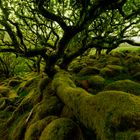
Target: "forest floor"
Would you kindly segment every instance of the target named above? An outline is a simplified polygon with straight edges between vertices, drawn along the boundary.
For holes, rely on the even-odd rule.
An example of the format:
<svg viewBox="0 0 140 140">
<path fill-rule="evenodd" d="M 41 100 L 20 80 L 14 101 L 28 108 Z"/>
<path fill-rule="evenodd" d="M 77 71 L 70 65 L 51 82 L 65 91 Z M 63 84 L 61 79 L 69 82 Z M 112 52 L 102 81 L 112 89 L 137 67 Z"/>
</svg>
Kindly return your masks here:
<svg viewBox="0 0 140 140">
<path fill-rule="evenodd" d="M 68 69 L 68 72 L 64 71 L 58 72 L 54 77 L 54 79 L 50 79 L 44 74 L 31 73 L 23 78 L 19 77 L 13 77 L 0 82 L 0 140 L 140 140 L 140 67 L 140 57 L 139 53 L 133 52 L 123 51 L 114 53 L 108 55 L 102 55 L 98 58 L 93 55 L 79 57 L 72 62 Z"/>
</svg>

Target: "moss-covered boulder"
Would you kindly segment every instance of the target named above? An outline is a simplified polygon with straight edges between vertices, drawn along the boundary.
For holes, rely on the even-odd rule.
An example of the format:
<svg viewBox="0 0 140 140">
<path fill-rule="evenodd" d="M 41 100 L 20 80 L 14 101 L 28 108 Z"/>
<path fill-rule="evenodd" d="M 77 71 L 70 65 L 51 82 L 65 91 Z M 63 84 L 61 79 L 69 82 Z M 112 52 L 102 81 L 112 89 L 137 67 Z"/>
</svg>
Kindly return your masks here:
<svg viewBox="0 0 140 140">
<path fill-rule="evenodd" d="M 34 107 L 33 113 L 32 115 L 32 119 L 31 123 L 36 122 L 38 120 L 40 120 L 48 116 L 53 115 L 59 115 L 61 112 L 63 105 L 60 101 L 57 96 L 47 96 L 49 97 L 42 100 L 42 101 L 35 106 Z"/>
<path fill-rule="evenodd" d="M 94 75 L 99 74 L 100 70 L 96 67 L 88 66 L 90 67 L 84 67 L 83 70 L 82 68 L 78 74 L 79 75 L 83 76 L 88 75 Z"/>
<path fill-rule="evenodd" d="M 78 73 L 83 67 L 88 66 L 84 63 L 85 64 L 81 64 L 77 62 L 78 63 L 74 62 L 76 63 L 72 63 L 68 68 L 69 71 L 71 72 Z"/>
<path fill-rule="evenodd" d="M 100 75 L 104 76 L 105 77 L 111 77 L 115 75 L 111 69 L 106 67 L 102 68 L 100 71 Z"/>
<path fill-rule="evenodd" d="M 43 91 L 42 89 L 42 93 L 40 90 L 40 94 L 42 94 L 42 98 L 41 101 L 36 104 L 33 109 L 32 119 L 31 123 L 33 123 L 38 120 L 40 120 L 46 117 L 52 115 L 56 115 L 54 116 L 60 115 L 61 111 L 63 107 L 63 103 L 60 100 L 56 95 L 52 89 L 51 88 L 51 83 L 49 83 Z"/>
<path fill-rule="evenodd" d="M 139 109 L 140 103 L 139 104 L 140 98 L 124 92 L 114 91 L 104 91 L 106 92 L 101 92 L 96 95 L 95 98 L 95 104 L 96 111 L 94 112 L 95 114 L 95 124 L 97 128 L 98 133 L 100 133 L 99 136 L 101 136 L 101 139 L 109 139 L 111 140 L 115 138 L 115 140 L 132 140 L 133 135 L 138 131 L 140 132 L 140 118 L 137 116 L 140 116 L 140 107 Z M 120 131 L 121 133 L 123 135 L 120 135 Z M 131 135 L 131 139 L 130 137 Z"/>
<path fill-rule="evenodd" d="M 125 62 L 127 66 L 129 66 L 135 64 L 139 64 L 140 62 L 140 56 L 136 54 L 131 54 L 126 57 L 126 62 Z"/>
<path fill-rule="evenodd" d="M 39 140 L 39 138 L 44 128 L 52 121 L 58 118 L 57 116 L 49 116 L 41 120 L 39 120 L 29 126 L 29 128 L 27 128 L 25 135 L 25 139 L 23 140 Z"/>
<path fill-rule="evenodd" d="M 119 57 L 115 57 L 111 56 L 109 58 L 108 56 L 107 64 L 112 65 L 122 65 L 122 62 L 120 58 Z"/>
<path fill-rule="evenodd" d="M 92 95 L 80 88 L 76 88 L 72 83 L 72 80 L 70 83 L 70 76 L 64 72 L 60 72 L 55 75 L 53 82 L 53 88 L 58 92 L 56 92 L 59 97 L 63 103 L 69 107 L 72 111 L 77 119 L 87 128 L 95 132 L 97 136 L 97 139 L 104 140 L 113 140 L 111 139 L 120 140 L 130 140 L 134 139 L 136 132 L 140 132 L 140 98 L 137 96 L 127 93 L 120 91 L 106 91 L 99 93 L 96 95 Z M 130 131 L 128 134 L 128 130 Z M 122 135 L 119 134 L 122 133 Z"/>
<path fill-rule="evenodd" d="M 140 72 L 138 72 L 133 75 L 132 76 L 133 79 L 138 81 L 139 83 L 140 81 Z"/>
<path fill-rule="evenodd" d="M 95 76 L 90 76 L 88 79 L 89 86 L 94 89 L 99 89 L 103 88 L 103 87 L 105 84 L 105 80 L 102 76 L 98 75 L 93 75 Z"/>
<path fill-rule="evenodd" d="M 117 76 L 121 74 L 125 71 L 124 67 L 117 65 L 107 65 L 107 66 L 101 69 L 100 72 L 101 75 L 107 77 L 113 77 Z"/>
<path fill-rule="evenodd" d="M 128 70 L 131 75 L 133 75 L 139 72 L 140 72 L 140 64 L 139 63 L 137 64 L 134 63 L 132 64 L 129 66 L 128 65 Z"/>
<path fill-rule="evenodd" d="M 43 131 L 39 140 L 84 140 L 84 137 L 83 139 L 82 133 L 78 125 L 75 123 L 70 119 L 64 118 L 59 118 L 61 119 L 57 119 L 51 122 Z"/>
<path fill-rule="evenodd" d="M 140 83 L 138 83 L 128 79 L 124 80 L 121 80 L 115 81 L 112 83 L 108 85 L 103 89 L 106 90 L 115 90 L 122 91 L 130 93 L 137 95 L 140 95 Z"/>
</svg>

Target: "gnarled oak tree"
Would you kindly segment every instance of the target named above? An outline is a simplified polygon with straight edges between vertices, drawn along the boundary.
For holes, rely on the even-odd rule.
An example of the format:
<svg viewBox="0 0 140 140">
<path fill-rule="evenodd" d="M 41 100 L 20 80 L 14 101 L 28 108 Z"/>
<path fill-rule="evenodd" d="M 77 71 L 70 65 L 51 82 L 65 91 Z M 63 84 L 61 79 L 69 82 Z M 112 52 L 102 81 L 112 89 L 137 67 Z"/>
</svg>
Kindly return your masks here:
<svg viewBox="0 0 140 140">
<path fill-rule="evenodd" d="M 71 61 L 78 56 L 84 53 L 88 49 L 93 47 L 99 50 L 103 49 L 107 49 L 107 53 L 118 46 L 120 43 L 126 42 L 132 45 L 140 45 L 140 43 L 137 43 L 132 40 L 131 37 L 139 35 L 139 21 L 139 17 L 140 9 L 139 0 L 107 0 L 109 1 L 101 0 L 86 0 L 88 1 L 80 0 L 31 0 L 33 1 L 25 0 L 10 0 L 4 1 L 0 0 L 0 52 L 14 52 L 17 56 L 30 57 L 37 57 L 39 61 L 43 58 L 45 62 L 45 71 L 51 78 L 55 73 L 55 65 L 61 66 L 59 67 L 66 69 Z"/>
</svg>

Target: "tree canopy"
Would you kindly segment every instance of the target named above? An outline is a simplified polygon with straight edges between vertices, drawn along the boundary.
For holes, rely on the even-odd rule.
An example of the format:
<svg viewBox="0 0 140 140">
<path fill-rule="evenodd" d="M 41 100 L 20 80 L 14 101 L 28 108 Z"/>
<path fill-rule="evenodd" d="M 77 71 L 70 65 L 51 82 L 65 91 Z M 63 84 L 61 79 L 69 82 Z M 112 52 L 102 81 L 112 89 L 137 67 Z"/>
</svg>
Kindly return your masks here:
<svg viewBox="0 0 140 140">
<path fill-rule="evenodd" d="M 8 0 L 6 1 L 0 0 L 0 52 L 12 52 L 19 56 L 28 57 L 26 58 L 37 57 L 45 61 L 45 71 L 49 76 L 53 76 L 55 72 L 55 65 L 59 66 L 66 69 L 71 61 L 75 58 L 83 53 L 90 48 L 107 49 L 107 53 L 108 52 L 117 47 L 122 43 L 126 42 L 130 44 L 139 46 L 140 44 L 139 42 L 135 42 L 132 38 L 140 35 L 139 26 L 140 28 L 140 0 L 107 0 L 109 1 L 101 0 L 59 0 L 17 0 Z"/>
</svg>

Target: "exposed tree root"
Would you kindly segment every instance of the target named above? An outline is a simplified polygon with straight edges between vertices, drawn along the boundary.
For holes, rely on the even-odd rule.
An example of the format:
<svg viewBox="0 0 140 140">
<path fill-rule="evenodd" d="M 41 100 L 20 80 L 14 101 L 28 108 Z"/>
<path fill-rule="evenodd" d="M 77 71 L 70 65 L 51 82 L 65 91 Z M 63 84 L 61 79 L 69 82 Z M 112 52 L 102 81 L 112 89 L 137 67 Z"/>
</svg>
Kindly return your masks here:
<svg viewBox="0 0 140 140">
<path fill-rule="evenodd" d="M 111 140 L 113 139 L 118 140 L 122 139 L 125 140 L 125 138 L 128 140 L 133 138 L 135 134 L 135 131 L 140 131 L 140 98 L 136 96 L 124 92 L 114 91 L 107 91 L 99 93 L 98 94 L 94 96 L 90 94 L 84 90 L 80 88 L 76 88 L 74 84 L 71 79 L 69 74 L 65 72 L 60 72 L 55 75 L 53 82 L 53 89 L 56 90 L 57 95 L 58 95 L 62 102 L 70 108 L 78 120 L 82 123 L 88 128 L 96 132 L 97 136 L 98 139 L 105 140 Z M 129 129 L 129 134 L 128 132 Z M 121 131 L 121 136 L 120 134 Z"/>
</svg>

